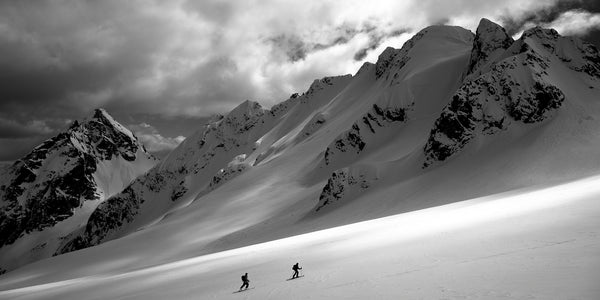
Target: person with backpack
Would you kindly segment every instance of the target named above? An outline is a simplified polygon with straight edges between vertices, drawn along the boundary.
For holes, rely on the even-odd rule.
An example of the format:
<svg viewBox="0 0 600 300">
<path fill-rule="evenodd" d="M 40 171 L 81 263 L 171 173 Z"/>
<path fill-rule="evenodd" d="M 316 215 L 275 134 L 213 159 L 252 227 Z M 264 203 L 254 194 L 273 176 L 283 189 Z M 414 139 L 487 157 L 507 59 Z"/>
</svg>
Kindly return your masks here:
<svg viewBox="0 0 600 300">
<path fill-rule="evenodd" d="M 292 270 L 294 271 L 294 275 L 293 273 L 292 279 L 300 277 L 299 276 L 299 270 L 303 269 L 300 266 L 299 268 L 299 263 L 295 263 L 297 264 L 293 265 Z"/>
<path fill-rule="evenodd" d="M 241 278 L 243 282 L 242 286 L 240 288 L 240 292 L 245 286 L 245 289 L 248 289 L 249 285 L 248 273 L 245 273 L 245 274 L 241 276 Z"/>
</svg>

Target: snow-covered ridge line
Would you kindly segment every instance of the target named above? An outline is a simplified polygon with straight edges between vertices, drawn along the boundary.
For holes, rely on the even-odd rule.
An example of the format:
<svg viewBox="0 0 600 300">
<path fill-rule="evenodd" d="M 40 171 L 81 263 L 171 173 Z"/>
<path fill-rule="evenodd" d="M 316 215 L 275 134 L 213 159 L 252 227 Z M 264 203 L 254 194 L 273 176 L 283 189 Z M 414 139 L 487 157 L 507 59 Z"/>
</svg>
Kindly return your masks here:
<svg viewBox="0 0 600 300">
<path fill-rule="evenodd" d="M 524 32 L 522 38 L 508 46 L 508 42 L 512 41 L 498 25 L 494 26 L 488 21 L 479 24 L 493 31 L 478 31 L 471 58 L 471 66 L 487 64 L 486 68 L 480 70 L 477 78 L 468 77 L 438 118 L 424 149 L 426 155 L 425 168 L 437 161 L 442 161 L 459 152 L 473 139 L 481 135 L 491 135 L 507 129 L 513 122 L 521 122 L 527 124 L 539 123 L 552 117 L 561 106 L 565 98 L 563 91 L 554 84 L 558 62 L 564 63 L 568 67 L 576 71 L 584 71 L 592 81 L 600 82 L 600 53 L 592 46 L 583 47 L 583 43 L 573 38 L 561 38 L 555 30 L 536 27 Z M 490 61 L 485 51 L 495 53 Z M 492 42 L 485 38 L 484 34 L 492 35 Z M 564 56 L 574 57 L 573 59 Z"/>
<path fill-rule="evenodd" d="M 26 262 L 50 256 L 56 249 L 58 243 L 79 226 L 78 222 L 86 219 L 94 208 L 107 197 L 119 191 L 137 176 L 142 174 L 157 162 L 129 130 L 117 122 L 104 109 L 96 109 L 92 116 L 82 121 L 75 121 L 63 132 L 45 141 L 30 153 L 12 165 L 7 175 L 0 184 L 0 204 L 2 208 L 0 215 L 0 253 L 5 253 L 0 261 L 0 265 L 11 269 Z"/>
<path fill-rule="evenodd" d="M 191 202 L 196 197 L 207 193 L 240 174 L 250 166 L 251 161 L 246 161 L 247 154 L 257 150 L 257 141 L 274 126 L 283 120 L 287 113 L 298 105 L 310 107 L 316 97 L 333 89 L 338 89 L 351 79 L 351 74 L 342 76 L 326 77 L 314 81 L 306 92 L 301 95 L 295 94 L 283 103 L 276 105 L 270 110 L 265 109 L 257 102 L 246 100 L 225 115 L 214 119 L 202 130 L 187 139 L 175 149 L 157 166 L 136 180 L 121 193 L 112 197 L 99 206 L 89 219 L 84 232 L 76 235 L 62 247 L 57 255 L 99 244 L 118 237 L 125 232 L 133 231 L 159 219 L 173 207 L 185 202 Z"/>
</svg>

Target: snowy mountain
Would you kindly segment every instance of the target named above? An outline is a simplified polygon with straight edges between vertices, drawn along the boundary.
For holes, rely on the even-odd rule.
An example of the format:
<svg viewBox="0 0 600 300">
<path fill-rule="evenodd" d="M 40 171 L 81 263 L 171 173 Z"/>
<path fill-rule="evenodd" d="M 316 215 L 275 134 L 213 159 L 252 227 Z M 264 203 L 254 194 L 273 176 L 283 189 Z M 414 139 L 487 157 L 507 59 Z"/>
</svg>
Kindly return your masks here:
<svg viewBox="0 0 600 300">
<path fill-rule="evenodd" d="M 146 171 L 157 162 L 144 148 L 131 132 L 113 119 L 106 111 L 97 108 L 91 118 L 81 122 L 75 121 L 67 130 L 44 142 L 27 155 L 10 166 L 2 175 L 0 183 L 0 246 L 0 266 L 5 270 L 14 268 L 35 260 L 52 256 L 63 239 L 86 223 L 89 216 L 99 203 L 120 191 L 132 180 Z"/>
<path fill-rule="evenodd" d="M 551 292 L 534 290 L 544 283 L 531 281 L 527 270 L 539 270 L 564 253 L 548 246 L 567 244 L 569 255 L 586 258 L 597 249 L 598 218 L 590 218 L 600 207 L 589 200 L 600 194 L 594 184 L 600 171 L 597 151 L 600 147 L 600 55 L 595 47 L 576 38 L 561 36 L 552 29 L 532 28 L 515 41 L 500 26 L 484 18 L 475 33 L 456 26 L 433 26 L 423 29 L 398 49 L 388 47 L 374 63 L 365 63 L 356 74 L 315 80 L 305 93 L 295 95 L 268 110 L 248 100 L 225 115 L 216 117 L 169 154 L 160 164 L 102 203 L 91 214 L 85 228 L 72 233 L 59 248 L 62 255 L 34 263 L 4 275 L 0 296 L 36 299 L 48 295 L 74 299 L 82 295 L 110 298 L 126 297 L 143 299 L 180 298 L 227 298 L 245 268 L 257 274 L 257 298 L 278 298 L 290 287 L 273 281 L 282 263 L 301 261 L 312 265 L 311 289 L 295 298 L 329 298 L 341 296 L 349 287 L 359 297 L 395 298 L 394 279 L 423 282 L 439 269 L 450 275 L 452 267 L 474 267 L 455 274 L 466 282 L 478 282 L 474 290 L 454 296 L 495 299 L 497 290 L 476 290 L 491 281 L 523 293 L 515 298 L 588 298 L 596 285 L 578 281 L 582 294 L 569 294 L 569 288 Z M 490 271 L 508 254 L 531 269 L 510 268 L 511 276 L 529 285 L 514 286 Z M 423 285 L 420 290 L 411 290 L 413 298 L 448 298 Z M 573 197 L 572 193 L 586 187 L 585 195 Z M 567 283 L 551 273 L 558 287 Z M 595 265 L 579 264 L 589 273 Z M 577 236 L 577 242 L 564 241 L 568 236 Z M 540 254 L 539 262 L 524 260 Z M 476 281 L 475 273 L 491 280 Z M 344 269 L 349 264 L 358 264 L 358 268 Z M 554 228 L 559 220 L 566 227 Z M 556 208 L 570 213 L 569 218 Z"/>
</svg>

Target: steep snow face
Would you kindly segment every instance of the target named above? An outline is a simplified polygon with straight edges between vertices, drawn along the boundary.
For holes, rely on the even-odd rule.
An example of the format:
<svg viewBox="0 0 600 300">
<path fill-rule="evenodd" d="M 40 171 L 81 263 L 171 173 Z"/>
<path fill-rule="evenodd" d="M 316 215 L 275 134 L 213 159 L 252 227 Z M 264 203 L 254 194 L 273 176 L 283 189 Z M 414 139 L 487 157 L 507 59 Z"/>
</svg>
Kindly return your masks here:
<svg viewBox="0 0 600 300">
<path fill-rule="evenodd" d="M 450 96 L 460 84 L 461 72 L 469 56 L 473 40 L 473 34 L 463 28 L 444 26 L 431 26 L 421 31 L 403 45 L 401 49 L 387 48 L 380 56 L 375 66 L 373 88 L 361 100 L 367 103 L 360 108 L 363 113 L 355 117 L 355 121 L 329 143 L 324 152 L 322 161 L 324 170 L 335 170 L 334 175 L 356 162 L 364 159 L 380 161 L 391 160 L 407 155 L 421 146 L 435 120 L 432 116 L 445 106 L 445 99 Z M 370 65 L 364 65 L 358 73 L 364 74 L 369 72 Z M 337 180 L 332 175 L 328 180 Z"/>
<path fill-rule="evenodd" d="M 361 117 L 360 121 L 355 122 L 350 129 L 339 135 L 326 149 L 324 155 L 324 161 L 326 165 L 333 163 L 337 160 L 348 160 L 354 158 L 362 152 L 366 145 L 375 143 L 378 132 L 381 128 L 395 126 L 403 123 L 407 121 L 407 115 L 412 106 L 404 107 L 380 107 L 381 104 L 373 104 L 371 109 Z"/>
<path fill-rule="evenodd" d="M 566 37 L 560 36 L 554 29 L 544 29 L 539 27 L 535 27 L 523 33 L 522 39 L 524 43 L 542 53 L 547 53 L 558 58 L 564 64 L 572 70 L 578 72 L 579 77 L 586 75 L 582 79 L 591 84 L 596 84 L 600 79 L 600 55 L 598 49 L 593 45 L 583 41 L 576 37 Z"/>
<path fill-rule="evenodd" d="M 144 148 L 131 132 L 117 122 L 104 109 L 97 109 L 92 117 L 82 122 L 75 121 L 65 132 L 47 140 L 23 158 L 17 161 L 11 166 L 0 187 L 0 245 L 2 246 L 0 264 L 4 269 L 10 269 L 31 261 L 50 256 L 55 250 L 60 239 L 86 222 L 88 216 L 100 202 L 121 190 L 135 178 L 150 169 L 157 161 Z"/>
<path fill-rule="evenodd" d="M 444 26 L 431 26 L 422 30 L 410 39 L 404 43 L 400 49 L 395 49 L 391 47 L 386 48 L 379 56 L 375 66 L 375 74 L 378 79 L 383 77 L 387 80 L 394 79 L 391 83 L 398 83 L 404 80 L 401 76 L 400 72 L 407 63 L 412 59 L 425 56 L 418 50 L 422 50 L 428 46 L 430 42 L 436 41 L 441 44 L 456 43 L 460 44 L 464 42 L 470 43 L 474 40 L 471 32 L 460 27 Z M 424 68 L 423 61 L 416 62 Z M 414 49 L 416 45 L 419 45 L 417 49 Z M 433 46 L 434 51 L 438 47 Z"/>
<path fill-rule="evenodd" d="M 212 177 L 223 165 L 234 157 L 248 151 L 265 130 L 265 122 L 269 122 L 267 111 L 255 102 L 245 101 L 234 109 L 227 115 L 208 124 L 205 130 L 197 133 L 186 140 L 165 158 L 163 162 L 135 181 L 120 193 L 112 197 L 97 207 L 88 220 L 85 230 L 64 243 L 59 252 L 63 253 L 95 245 L 124 233 L 128 229 L 134 230 L 155 221 L 168 211 L 177 202 L 188 201 L 210 184 Z"/>
<path fill-rule="evenodd" d="M 121 193 L 109 199 L 97 208 L 88 221 L 84 232 L 74 233 L 74 237 L 65 242 L 59 253 L 63 253 L 99 244 L 105 241 L 121 236 L 158 221 L 172 209 L 187 205 L 196 197 L 210 192 L 229 180 L 239 175 L 261 160 L 275 153 L 277 148 L 273 143 L 298 142 L 318 129 L 318 125 L 295 136 L 286 135 L 288 129 L 296 127 L 318 107 L 323 104 L 321 99 L 327 99 L 344 87 L 352 76 L 327 77 L 314 81 L 306 93 L 296 95 L 269 110 L 265 110 L 256 102 L 246 101 L 235 108 L 225 116 L 216 118 L 170 153 L 161 164 L 151 170 L 145 175 L 137 179 Z"/>
<path fill-rule="evenodd" d="M 226 168 L 220 169 L 213 177 L 210 183 L 205 192 L 210 192 L 229 180 L 245 171 L 249 166 L 249 164 L 245 162 L 246 158 L 246 154 L 242 154 L 237 156 L 228 164 Z"/>
<path fill-rule="evenodd" d="M 350 74 L 341 76 L 327 77 L 313 81 L 308 90 L 301 95 L 295 94 L 289 99 L 272 107 L 270 113 L 275 119 L 273 128 L 257 140 L 255 152 L 249 155 L 249 159 L 254 160 L 255 165 L 267 162 L 276 157 L 283 151 L 308 139 L 328 123 L 329 114 L 322 112 L 323 108 L 327 105 L 342 91 L 346 88 L 353 78 Z"/>
<path fill-rule="evenodd" d="M 531 124 L 540 123 L 554 116 L 565 100 L 565 93 L 558 87 L 571 88 L 559 75 L 565 73 L 565 66 L 578 73 L 571 74 L 593 87 L 600 83 L 599 68 L 600 56 L 594 48 L 572 38 L 564 39 L 551 29 L 534 28 L 525 32 L 522 38 L 505 51 L 500 61 L 494 62 L 490 70 L 473 80 L 467 80 L 455 94 L 436 122 L 425 147 L 426 159 L 423 166 L 428 166 L 437 161 L 442 161 L 459 152 L 472 140 L 479 136 L 492 135 L 501 131 L 510 129 L 512 123 Z"/>
</svg>

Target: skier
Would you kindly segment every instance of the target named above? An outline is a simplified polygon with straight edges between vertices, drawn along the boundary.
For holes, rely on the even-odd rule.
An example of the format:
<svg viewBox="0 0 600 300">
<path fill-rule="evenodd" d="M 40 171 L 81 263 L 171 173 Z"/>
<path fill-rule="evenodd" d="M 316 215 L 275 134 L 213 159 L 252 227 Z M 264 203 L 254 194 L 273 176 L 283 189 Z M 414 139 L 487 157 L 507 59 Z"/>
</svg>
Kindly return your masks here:
<svg viewBox="0 0 600 300">
<path fill-rule="evenodd" d="M 240 288 L 240 292 L 245 286 L 245 289 L 248 289 L 249 285 L 248 273 L 245 273 L 245 274 L 241 276 L 241 278 L 243 282 L 242 286 Z"/>
<path fill-rule="evenodd" d="M 300 277 L 299 276 L 299 272 L 297 272 L 303 268 L 299 267 L 299 263 L 295 263 L 297 264 L 293 265 L 292 269 L 294 272 L 293 277 L 292 275 L 292 279 Z"/>
</svg>

